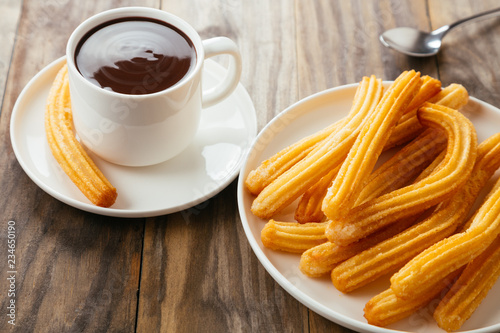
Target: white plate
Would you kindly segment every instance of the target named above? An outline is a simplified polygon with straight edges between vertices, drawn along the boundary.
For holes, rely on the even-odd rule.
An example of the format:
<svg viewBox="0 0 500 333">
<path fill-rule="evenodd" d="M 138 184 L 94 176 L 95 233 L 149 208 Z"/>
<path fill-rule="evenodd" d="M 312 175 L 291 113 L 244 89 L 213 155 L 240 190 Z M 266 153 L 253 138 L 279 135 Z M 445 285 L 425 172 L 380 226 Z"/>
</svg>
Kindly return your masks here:
<svg viewBox="0 0 500 333">
<path fill-rule="evenodd" d="M 44 117 L 46 101 L 51 84 L 57 72 L 65 61 L 64 56 L 48 65 L 30 81 L 19 96 L 12 113 L 10 133 L 13 149 L 20 164 L 29 177 L 42 189 L 57 199 L 79 209 L 103 215 L 122 217 L 144 217 L 161 215 L 176 212 L 196 205 L 210 198 L 218 193 L 236 178 L 247 151 L 257 132 L 257 126 L 254 106 L 244 87 L 240 84 L 232 95 L 217 105 L 203 110 L 199 131 L 192 144 L 178 156 L 171 160 L 154 166 L 133 168 L 115 165 L 102 160 L 96 156 L 91 155 L 98 166 L 118 191 L 118 199 L 111 208 L 103 208 L 92 205 L 62 171 L 53 157 L 46 141 L 44 129 Z M 224 78 L 226 69 L 211 60 L 207 60 L 204 67 L 203 84 L 206 88 L 214 85 Z"/>
<path fill-rule="evenodd" d="M 409 317 L 385 329 L 367 324 L 363 316 L 364 305 L 373 296 L 389 287 L 388 278 L 383 278 L 371 285 L 349 294 L 343 294 L 336 290 L 328 277 L 318 279 L 310 278 L 302 274 L 298 268 L 300 256 L 270 250 L 264 247 L 260 239 L 260 233 L 266 222 L 254 216 L 249 209 L 254 198 L 244 187 L 244 180 L 250 171 L 255 168 L 263 161 L 281 149 L 347 115 L 350 108 L 357 84 L 353 84 L 324 91 L 309 97 L 291 106 L 274 118 L 260 133 L 250 149 L 247 159 L 242 168 L 238 185 L 238 202 L 241 219 L 247 237 L 255 254 L 268 272 L 282 287 L 300 302 L 317 313 L 334 322 L 359 332 L 423 332 L 428 333 L 445 331 L 438 328 L 433 319 L 431 310 L 426 308 Z M 500 308 L 498 300 L 500 296 L 500 283 L 497 283 L 473 315 L 462 327 L 462 331 L 481 332 L 500 332 Z M 500 130 L 500 110 L 472 97 L 469 104 L 462 110 L 474 124 L 478 133 L 478 140 L 481 141 Z M 293 207 L 279 217 L 282 220 L 293 221 Z"/>
</svg>

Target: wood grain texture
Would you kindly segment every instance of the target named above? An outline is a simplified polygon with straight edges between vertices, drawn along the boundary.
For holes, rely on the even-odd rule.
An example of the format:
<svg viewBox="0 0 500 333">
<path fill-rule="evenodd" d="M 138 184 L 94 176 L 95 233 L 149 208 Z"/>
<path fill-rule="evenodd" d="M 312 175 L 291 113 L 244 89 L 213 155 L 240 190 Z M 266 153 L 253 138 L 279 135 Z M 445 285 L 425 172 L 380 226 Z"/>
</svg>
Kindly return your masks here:
<svg viewBox="0 0 500 333">
<path fill-rule="evenodd" d="M 468 89 L 470 95 L 496 106 L 500 105 L 500 84 L 497 73 L 497 69 L 500 65 L 500 17 L 498 17 L 467 23 L 458 27 L 448 33 L 443 41 L 443 48 L 437 57 L 440 77 L 443 82 L 449 83 L 454 82 L 462 84 Z M 498 7 L 498 1 L 475 1 L 458 0 L 452 7 L 440 1 L 430 1 L 429 12 L 433 23 L 432 29 L 448 24 L 465 17 Z"/>
<path fill-rule="evenodd" d="M 307 311 L 280 288 L 261 267 L 248 245 L 242 229 L 239 224 L 238 213 L 234 206 L 226 204 L 234 199 L 235 183 L 229 188 L 199 207 L 193 208 L 183 213 L 173 214 L 166 218 L 158 218 L 148 221 L 145 234 L 137 332 L 249 332 L 264 331 L 268 332 L 301 331 L 306 323 Z"/>
<path fill-rule="evenodd" d="M 299 67 L 299 77 L 301 98 L 325 89 L 341 85 L 359 82 L 362 77 L 373 74 L 386 80 L 394 80 L 402 70 L 410 68 L 421 70 L 432 71 L 432 68 L 427 69 L 423 63 L 393 54 L 388 52 L 378 40 L 378 36 L 385 30 L 399 24 L 398 20 L 404 20 L 415 15 L 417 21 L 424 22 L 428 21 L 425 15 L 425 2 L 376 1 L 372 2 L 356 1 L 310 1 L 297 1 L 297 27 L 298 35 L 297 44 Z M 389 61 L 392 66 L 386 66 Z"/>
<path fill-rule="evenodd" d="M 311 0 L 244 1 L 232 0 L 201 1 L 147 0 L 77 1 L 63 0 L 0 0 L 0 27 L 2 31 L 0 57 L 0 185 L 3 193 L 0 197 L 0 254 L 7 253 L 5 231 L 9 220 L 16 221 L 16 284 L 17 326 L 7 326 L 3 310 L 0 331 L 19 332 L 353 332 L 324 318 L 303 306 L 278 285 L 262 266 L 248 244 L 238 214 L 235 181 L 213 198 L 182 212 L 148 219 L 118 219 L 86 213 L 61 203 L 38 188 L 22 170 L 12 151 L 9 135 L 10 114 L 18 95 L 29 80 L 47 64 L 63 55 L 67 39 L 74 28 L 86 18 L 105 9 L 131 5 L 139 5 L 160 8 L 178 15 L 193 25 L 204 39 L 221 35 L 231 37 L 240 48 L 243 59 L 242 83 L 249 93 L 256 107 L 259 129 L 263 128 L 275 115 L 302 98 L 331 87 L 357 82 L 365 75 L 374 74 L 386 80 L 393 80 L 403 70 L 412 68 L 441 79 L 444 83 L 461 82 L 471 94 L 494 105 L 500 106 L 500 85 L 496 71 L 500 57 L 500 19 L 492 19 L 458 28 L 446 37 L 443 50 L 438 56 L 429 58 L 411 58 L 385 48 L 379 42 L 378 35 L 387 29 L 399 26 L 410 26 L 425 30 L 431 30 L 460 18 L 497 6 L 496 0 L 475 2 L 468 0 L 369 1 Z M 7 260 L 0 261 L 0 308 L 7 308 Z M 225 63 L 223 57 L 215 60 Z"/>
<path fill-rule="evenodd" d="M 21 6 L 22 2 L 9 0 L 0 0 L 0 11 L 2 14 L 2 19 L 0 22 L 0 31 L 2 32 L 0 35 L 0 45 L 2 46 L 0 49 L 0 92 L 5 92 L 4 91 L 7 78 L 8 70 L 10 66 L 11 58 L 14 44 L 16 37 L 16 32 L 21 11 Z M 0 96 L 0 111 L 3 99 L 3 93 Z"/>
</svg>

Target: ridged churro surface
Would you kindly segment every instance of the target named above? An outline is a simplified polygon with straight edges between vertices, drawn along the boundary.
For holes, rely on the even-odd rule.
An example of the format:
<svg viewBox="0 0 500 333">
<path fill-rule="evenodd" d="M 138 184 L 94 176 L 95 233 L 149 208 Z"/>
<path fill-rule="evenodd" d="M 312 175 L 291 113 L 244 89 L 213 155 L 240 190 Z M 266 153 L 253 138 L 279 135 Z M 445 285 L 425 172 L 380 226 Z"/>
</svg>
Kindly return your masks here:
<svg viewBox="0 0 500 333">
<path fill-rule="evenodd" d="M 117 191 L 106 178 L 95 164 L 75 137 L 73 126 L 67 69 L 65 64 L 57 75 L 52 85 L 47 102 L 45 118 L 45 127 L 48 143 L 53 155 L 58 163 L 71 180 L 92 203 L 98 206 L 107 207 L 111 206 L 115 202 L 117 195 Z"/>
<path fill-rule="evenodd" d="M 476 158 L 477 142 L 475 130 L 471 122 L 464 116 L 457 111 L 450 108 L 429 103 L 419 109 L 419 117 L 425 125 L 442 129 L 447 133 L 448 145 L 446 156 L 436 172 L 417 182 L 364 203 L 350 210 L 348 215 L 340 219 L 332 220 L 329 225 L 326 232 L 329 240 L 338 244 L 344 246 L 367 236 L 379 229 L 407 216 L 412 216 L 429 208 L 448 198 L 466 182 L 470 175 Z"/>
</svg>

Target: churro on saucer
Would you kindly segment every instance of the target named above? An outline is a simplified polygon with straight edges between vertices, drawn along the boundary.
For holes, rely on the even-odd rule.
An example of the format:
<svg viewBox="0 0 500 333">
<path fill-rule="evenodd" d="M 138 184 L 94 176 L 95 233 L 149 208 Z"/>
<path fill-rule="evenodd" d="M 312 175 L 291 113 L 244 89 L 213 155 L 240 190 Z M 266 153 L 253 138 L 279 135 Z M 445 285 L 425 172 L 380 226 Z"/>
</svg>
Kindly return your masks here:
<svg viewBox="0 0 500 333">
<path fill-rule="evenodd" d="M 53 155 L 63 170 L 71 180 L 90 201 L 97 206 L 108 207 L 112 205 L 115 201 L 117 196 L 117 191 L 105 177 L 85 151 L 76 138 L 74 133 L 73 126 L 67 69 L 65 64 L 57 75 L 52 85 L 47 102 L 45 118 L 45 127 L 48 143 Z"/>
</svg>

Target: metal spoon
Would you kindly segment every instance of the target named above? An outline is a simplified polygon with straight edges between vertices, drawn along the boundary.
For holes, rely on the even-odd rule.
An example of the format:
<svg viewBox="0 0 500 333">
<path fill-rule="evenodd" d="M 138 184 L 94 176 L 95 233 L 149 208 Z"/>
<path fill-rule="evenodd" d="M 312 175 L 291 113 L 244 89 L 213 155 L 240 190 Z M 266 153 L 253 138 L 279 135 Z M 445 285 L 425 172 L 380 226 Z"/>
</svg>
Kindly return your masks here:
<svg viewBox="0 0 500 333">
<path fill-rule="evenodd" d="M 491 10 L 466 18 L 462 19 L 449 25 L 446 25 L 435 30 L 429 33 L 420 31 L 416 29 L 407 27 L 402 27 L 389 30 L 380 35 L 380 40 L 384 46 L 388 47 L 407 55 L 421 57 L 431 56 L 437 54 L 441 46 L 443 37 L 452 29 L 466 22 L 480 18 L 488 18 L 500 15 L 500 8 Z"/>
</svg>

